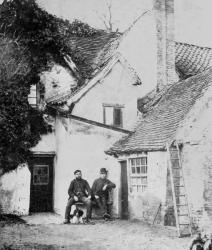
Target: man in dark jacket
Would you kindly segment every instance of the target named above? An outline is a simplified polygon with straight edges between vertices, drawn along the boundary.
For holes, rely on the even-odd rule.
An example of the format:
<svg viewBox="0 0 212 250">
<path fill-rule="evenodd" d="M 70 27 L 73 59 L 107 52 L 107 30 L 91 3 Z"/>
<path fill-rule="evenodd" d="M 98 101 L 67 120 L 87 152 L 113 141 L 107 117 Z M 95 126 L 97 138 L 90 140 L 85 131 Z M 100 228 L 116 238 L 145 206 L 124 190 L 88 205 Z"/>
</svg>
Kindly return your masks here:
<svg viewBox="0 0 212 250">
<path fill-rule="evenodd" d="M 66 224 L 70 223 L 70 218 L 71 206 L 77 202 L 81 202 L 85 204 L 86 206 L 87 212 L 86 216 L 86 220 L 88 223 L 91 217 L 91 190 L 89 185 L 87 181 L 83 179 L 82 178 L 82 174 L 80 170 L 76 170 L 74 173 L 75 177 L 75 179 L 71 181 L 71 183 L 68 190 L 69 198 L 66 208 L 65 215 L 65 219 L 64 224 Z"/>
<path fill-rule="evenodd" d="M 96 179 L 94 182 L 92 187 L 92 191 L 94 198 L 96 202 L 100 208 L 104 219 L 106 219 L 110 218 L 110 216 L 107 211 L 107 204 L 109 192 L 110 191 L 117 186 L 108 179 L 107 178 L 107 171 L 105 168 L 101 168 L 100 171 L 100 178 Z"/>
</svg>

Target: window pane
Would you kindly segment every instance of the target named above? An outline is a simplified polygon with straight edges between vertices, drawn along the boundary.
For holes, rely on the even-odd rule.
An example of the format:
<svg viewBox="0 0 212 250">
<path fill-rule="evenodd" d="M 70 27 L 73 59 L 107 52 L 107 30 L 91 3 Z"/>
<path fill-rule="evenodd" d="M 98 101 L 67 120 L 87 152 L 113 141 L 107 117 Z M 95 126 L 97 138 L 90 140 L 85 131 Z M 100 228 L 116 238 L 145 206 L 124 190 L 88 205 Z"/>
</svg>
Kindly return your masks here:
<svg viewBox="0 0 212 250">
<path fill-rule="evenodd" d="M 114 126 L 122 126 L 122 110 L 119 108 L 114 108 Z"/>
<path fill-rule="evenodd" d="M 132 186 L 133 185 L 137 185 L 137 181 L 136 178 L 132 178 L 131 181 Z"/>
<path fill-rule="evenodd" d="M 141 166 L 141 173 L 143 174 L 147 173 L 147 166 Z"/>
<path fill-rule="evenodd" d="M 28 96 L 28 101 L 30 105 L 35 106 L 37 102 L 37 96 L 36 89 L 36 85 L 32 85 L 30 88 L 30 94 Z"/>
<path fill-rule="evenodd" d="M 141 157 L 141 165 L 147 165 L 147 157 Z"/>
<path fill-rule="evenodd" d="M 131 159 L 131 165 L 133 165 L 134 166 L 136 162 L 135 163 L 135 159 Z"/>
<path fill-rule="evenodd" d="M 34 165 L 33 168 L 33 184 L 36 185 L 47 185 L 49 181 L 49 170 L 48 172 L 49 168 L 48 165 Z"/>
<path fill-rule="evenodd" d="M 143 185 L 147 185 L 147 177 L 142 177 L 141 180 L 141 184 Z"/>
<path fill-rule="evenodd" d="M 140 174 L 141 167 L 140 169 L 140 167 L 136 167 L 137 173 Z"/>
<path fill-rule="evenodd" d="M 133 174 L 135 174 L 135 167 L 132 167 L 131 169 Z"/>
<path fill-rule="evenodd" d="M 141 163 L 141 158 L 136 158 L 136 165 L 140 165 Z"/>
</svg>

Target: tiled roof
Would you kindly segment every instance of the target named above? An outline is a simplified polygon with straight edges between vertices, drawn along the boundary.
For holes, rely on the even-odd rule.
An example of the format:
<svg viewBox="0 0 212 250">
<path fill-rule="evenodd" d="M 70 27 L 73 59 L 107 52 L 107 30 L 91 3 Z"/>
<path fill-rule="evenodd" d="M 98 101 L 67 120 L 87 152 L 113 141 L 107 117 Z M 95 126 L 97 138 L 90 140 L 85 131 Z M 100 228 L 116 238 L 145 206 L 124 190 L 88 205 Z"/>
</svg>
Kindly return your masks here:
<svg viewBox="0 0 212 250">
<path fill-rule="evenodd" d="M 78 63 L 77 67 L 82 75 L 88 75 L 87 72 L 91 73 L 88 77 L 89 79 L 93 77 L 93 76 L 108 60 L 113 55 L 119 44 L 119 38 L 121 38 L 121 34 L 117 32 L 105 32 L 103 31 L 99 33 L 90 37 L 86 37 L 70 36 L 69 45 L 72 50 L 76 52 L 80 52 L 81 55 L 83 59 L 83 63 L 82 64 Z"/>
<path fill-rule="evenodd" d="M 177 83 L 168 88 L 163 96 L 159 101 L 156 106 L 147 113 L 140 122 L 137 127 L 135 131 L 130 135 L 122 139 L 116 143 L 114 145 L 107 153 L 125 153 L 156 150 L 160 150 L 164 149 L 167 141 L 174 139 L 177 129 L 180 123 L 185 117 L 192 107 L 196 101 L 196 100 L 200 98 L 203 93 L 208 87 L 210 85 L 212 85 L 212 69 L 209 70 L 197 75 Z"/>
<path fill-rule="evenodd" d="M 176 42 L 175 49 L 175 59 L 176 69 L 180 76 L 180 78 L 184 78 L 184 79 L 189 77 L 200 73 L 204 71 L 212 66 L 212 49 L 207 47 L 202 47 L 195 45 L 184 43 Z"/>
<path fill-rule="evenodd" d="M 84 87 L 88 81 L 94 77 L 98 72 L 102 70 L 109 61 L 116 53 L 118 47 L 124 35 L 120 33 L 116 32 L 107 32 L 103 31 L 90 37 L 83 37 L 71 35 L 69 43 L 70 48 L 75 51 L 79 51 L 82 56 L 83 54 L 83 61 L 86 62 L 81 64 L 79 63 L 76 65 L 81 75 L 87 75 L 86 71 L 91 73 L 88 78 L 84 80 L 83 84 L 80 89 Z M 179 74 L 181 79 L 184 79 L 202 72 L 212 66 L 212 49 L 184 43 L 176 42 L 176 55 L 175 57 L 176 69 Z M 55 103 L 62 103 L 67 101 L 69 97 L 74 94 L 73 89 L 64 93 L 58 93 L 58 96 L 54 95 L 53 97 L 48 100 L 48 102 Z"/>
</svg>

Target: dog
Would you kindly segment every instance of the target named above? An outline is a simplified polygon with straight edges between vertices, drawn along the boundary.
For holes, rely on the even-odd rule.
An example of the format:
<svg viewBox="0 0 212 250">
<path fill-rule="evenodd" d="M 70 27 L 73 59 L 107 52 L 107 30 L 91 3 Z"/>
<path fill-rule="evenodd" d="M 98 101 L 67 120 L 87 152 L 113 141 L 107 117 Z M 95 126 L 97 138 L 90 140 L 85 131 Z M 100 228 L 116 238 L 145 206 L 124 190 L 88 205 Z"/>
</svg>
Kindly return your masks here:
<svg viewBox="0 0 212 250">
<path fill-rule="evenodd" d="M 204 245 L 204 250 L 212 250 L 212 239 L 207 239 Z"/>
<path fill-rule="evenodd" d="M 76 207 L 76 206 L 73 205 L 73 208 L 70 215 L 70 223 L 73 224 L 84 224 L 83 218 L 84 212 Z"/>
</svg>

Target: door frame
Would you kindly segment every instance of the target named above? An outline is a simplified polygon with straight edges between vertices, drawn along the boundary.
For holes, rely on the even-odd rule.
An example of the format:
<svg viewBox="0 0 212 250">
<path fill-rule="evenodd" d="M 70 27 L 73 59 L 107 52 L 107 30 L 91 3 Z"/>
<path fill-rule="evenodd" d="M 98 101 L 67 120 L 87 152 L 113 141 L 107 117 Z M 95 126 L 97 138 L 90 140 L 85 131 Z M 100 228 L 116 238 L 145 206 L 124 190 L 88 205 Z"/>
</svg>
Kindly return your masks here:
<svg viewBox="0 0 212 250">
<path fill-rule="evenodd" d="M 129 182 L 128 165 L 128 160 L 126 159 L 122 159 L 118 160 L 118 161 L 120 165 L 120 189 L 121 191 L 120 200 L 121 198 L 120 203 L 120 215 L 121 219 L 129 219 Z M 123 186 L 122 179 L 122 167 L 121 163 L 124 162 L 126 163 L 126 174 L 125 179 L 126 177 L 126 183 L 127 187 L 126 188 L 127 194 L 127 198 L 125 202 L 126 202 L 127 206 L 127 215 L 123 215 L 122 200 L 122 184 Z"/>
<path fill-rule="evenodd" d="M 40 152 L 32 152 L 32 156 L 30 160 L 29 167 L 31 175 L 30 186 L 30 191 L 29 208 L 29 212 L 31 213 L 30 209 L 31 205 L 31 200 L 32 184 L 32 173 L 31 168 L 32 170 L 33 159 L 38 158 L 51 158 L 52 160 L 52 205 L 51 203 L 52 209 L 52 213 L 54 209 L 54 191 L 55 175 L 55 157 L 56 155 L 54 151 L 48 152 L 42 152 L 38 151 Z"/>
</svg>

